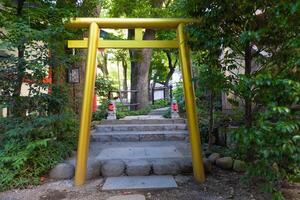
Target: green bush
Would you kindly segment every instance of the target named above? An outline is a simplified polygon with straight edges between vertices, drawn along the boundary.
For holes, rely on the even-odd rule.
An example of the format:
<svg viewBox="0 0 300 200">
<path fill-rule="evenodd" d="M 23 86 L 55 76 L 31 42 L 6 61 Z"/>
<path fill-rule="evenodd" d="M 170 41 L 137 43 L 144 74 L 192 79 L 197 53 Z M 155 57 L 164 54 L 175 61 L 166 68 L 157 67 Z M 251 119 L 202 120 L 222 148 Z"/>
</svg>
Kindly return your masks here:
<svg viewBox="0 0 300 200">
<path fill-rule="evenodd" d="M 170 102 L 168 100 L 162 99 L 157 99 L 159 100 L 155 100 L 154 102 L 155 103 L 151 105 L 152 110 L 153 109 L 156 109 L 166 107 L 170 107 Z"/>
<path fill-rule="evenodd" d="M 146 115 L 152 110 L 151 107 L 152 106 L 150 106 L 146 107 L 147 108 L 137 110 L 131 111 L 129 109 L 125 110 L 124 109 L 122 110 L 118 110 L 117 108 L 117 117 L 118 119 L 123 118 L 127 116 L 131 116 Z"/>
<path fill-rule="evenodd" d="M 300 131 L 299 111 L 292 106 L 299 104 L 300 94 L 300 83 L 295 81 L 278 77 L 274 78 L 269 75 L 260 75 L 253 80 L 252 85 L 256 90 L 257 94 L 256 98 L 258 98 L 261 105 L 260 111 L 255 113 L 255 120 L 253 125 L 250 129 L 243 126 L 233 133 L 237 143 L 236 154 L 240 157 L 248 162 L 247 177 L 261 177 L 266 184 L 266 188 L 269 192 L 273 190 L 274 194 L 280 195 L 276 190 L 276 184 L 284 179 L 289 178 L 296 180 L 300 179 Z"/>
<path fill-rule="evenodd" d="M 41 176 L 45 174 L 50 169 L 56 165 L 60 161 L 61 161 L 74 150 L 76 144 L 77 122 L 72 114 L 64 114 L 41 116 L 31 115 L 30 117 L 22 118 L 0 118 L 0 191 L 15 187 L 22 187 L 27 185 L 38 184 Z"/>
<path fill-rule="evenodd" d="M 169 108 L 165 114 L 162 116 L 165 118 L 171 118 L 171 108 Z"/>
<path fill-rule="evenodd" d="M 108 103 L 108 101 L 106 101 L 102 103 L 101 102 L 100 107 L 99 105 L 96 112 L 93 112 L 92 117 L 92 121 L 101 121 L 102 119 L 106 119 L 107 115 Z"/>
</svg>

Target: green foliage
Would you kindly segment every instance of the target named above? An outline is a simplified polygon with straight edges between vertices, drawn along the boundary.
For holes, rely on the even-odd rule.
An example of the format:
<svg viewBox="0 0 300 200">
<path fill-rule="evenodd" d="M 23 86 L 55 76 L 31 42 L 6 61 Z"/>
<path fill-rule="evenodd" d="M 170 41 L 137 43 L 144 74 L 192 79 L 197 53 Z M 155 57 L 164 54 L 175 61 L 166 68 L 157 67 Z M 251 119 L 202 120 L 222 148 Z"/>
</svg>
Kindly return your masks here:
<svg viewBox="0 0 300 200">
<path fill-rule="evenodd" d="M 183 83 L 182 82 L 178 82 L 180 83 L 177 83 L 175 88 L 173 90 L 173 97 L 177 102 L 179 110 L 179 113 L 184 114 L 185 114 L 186 110 L 185 112 L 185 103 L 183 87 Z"/>
<path fill-rule="evenodd" d="M 101 121 L 102 119 L 106 119 L 107 115 L 108 103 L 108 101 L 103 101 L 98 107 L 96 111 L 97 112 L 93 112 L 92 117 L 92 121 Z"/>
<path fill-rule="evenodd" d="M 169 107 L 170 105 L 169 101 L 164 99 L 157 99 L 159 100 L 154 100 L 154 104 L 151 105 L 152 110 L 153 109 L 156 109 L 165 107 Z"/>
<path fill-rule="evenodd" d="M 299 104 L 300 94 L 300 83 L 285 79 L 275 78 L 268 75 L 260 75 L 253 83 L 254 87 L 260 86 L 260 93 L 265 93 L 262 103 L 263 107 L 261 111 L 257 113 L 254 126 L 250 129 L 240 128 L 234 135 L 238 145 L 237 155 L 249 161 L 249 164 L 247 172 L 247 177 L 263 177 L 268 184 L 266 186 L 267 191 L 274 191 L 276 195 L 279 195 L 274 188 L 277 181 L 279 181 L 289 177 L 290 180 L 299 180 L 300 162 L 300 144 L 297 138 L 300 138 L 300 132 L 299 111 L 293 110 L 292 105 Z"/>
<path fill-rule="evenodd" d="M 109 91 L 115 90 L 116 88 L 112 85 L 114 85 L 114 81 L 108 77 L 103 75 L 97 75 L 95 83 L 95 91 L 98 97 L 101 98 L 101 102 L 103 102 L 107 100 Z"/>
<path fill-rule="evenodd" d="M 131 116 L 146 115 L 151 111 L 151 107 L 149 105 L 148 107 L 141 109 L 137 110 L 133 110 L 133 111 L 128 109 L 127 107 L 127 109 L 123 109 L 119 111 L 117 108 L 117 118 L 119 119 L 123 118 L 127 116 Z"/>
<path fill-rule="evenodd" d="M 0 151 L 0 185 L 1 191 L 14 187 L 22 187 L 28 185 L 38 184 L 41 176 L 71 153 L 76 144 L 77 122 L 72 114 L 64 113 L 66 114 L 55 114 L 47 116 L 41 116 L 33 115 L 25 118 L 0 118 L 0 136 L 1 140 Z"/>
<path fill-rule="evenodd" d="M 237 147 L 236 155 L 244 159 L 250 163 L 247 173 L 249 178 L 258 177 L 264 181 L 274 192 L 274 199 L 280 198 L 280 194 L 276 190 L 275 186 L 278 181 L 299 174 L 299 144 L 294 141 L 299 136 L 299 112 L 294 109 L 299 103 L 299 61 L 300 53 L 299 26 L 300 6 L 300 1 L 294 1 L 233 1 L 207 0 L 199 1 L 195 0 L 187 1 L 182 0 L 175 3 L 172 8 L 183 16 L 198 17 L 202 19 L 201 23 L 189 26 L 188 30 L 192 41 L 191 46 L 200 58 L 196 57 L 195 78 L 198 106 L 205 98 L 205 89 L 217 94 L 221 91 L 233 94 L 235 98 L 231 99 L 235 106 L 245 105 L 244 111 L 237 110 L 233 112 L 245 113 L 244 119 L 236 119 L 242 124 L 236 133 Z M 247 63 L 247 72 L 243 72 Z"/>
<path fill-rule="evenodd" d="M 117 107 L 117 117 L 118 119 L 123 118 L 127 116 L 134 116 L 143 115 L 147 115 L 151 110 L 165 107 L 169 105 L 168 101 L 166 100 L 160 99 L 162 100 L 156 100 L 154 103 L 154 104 L 142 109 L 132 111 L 131 109 L 130 111 L 128 107 L 124 107 L 118 108 L 118 104 Z"/>
<path fill-rule="evenodd" d="M 169 108 L 165 114 L 162 116 L 165 118 L 171 118 L 171 108 Z"/>
</svg>

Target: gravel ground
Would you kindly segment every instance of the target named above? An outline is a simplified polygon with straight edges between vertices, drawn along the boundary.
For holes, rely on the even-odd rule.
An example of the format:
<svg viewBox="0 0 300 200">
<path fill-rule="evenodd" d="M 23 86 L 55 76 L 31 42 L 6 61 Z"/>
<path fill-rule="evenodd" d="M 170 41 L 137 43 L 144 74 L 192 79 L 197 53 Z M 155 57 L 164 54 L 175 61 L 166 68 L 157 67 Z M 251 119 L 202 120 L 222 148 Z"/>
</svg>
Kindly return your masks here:
<svg viewBox="0 0 300 200">
<path fill-rule="evenodd" d="M 47 180 L 44 184 L 20 190 L 21 189 L 12 190 L 0 193 L 0 200 L 59 200 L 64 199 L 71 200 L 105 200 L 111 196 L 133 194 L 141 194 L 145 196 L 147 200 L 222 200 L 226 199 L 247 200 L 267 200 L 272 199 L 270 195 L 261 192 L 259 188 L 254 186 L 250 187 L 241 183 L 241 174 L 235 172 L 222 170 L 215 168 L 212 174 L 208 175 L 205 183 L 199 184 L 193 181 L 193 177 L 190 175 L 179 175 L 175 177 L 175 179 L 179 187 L 175 189 L 166 190 L 118 191 L 100 191 L 105 179 L 100 179 L 89 181 L 85 186 L 79 187 L 74 187 L 73 182 L 69 180 L 52 182 L 51 180 Z M 298 187 L 294 188 L 292 187 L 295 196 L 287 199 L 298 199 L 299 192 Z"/>
</svg>

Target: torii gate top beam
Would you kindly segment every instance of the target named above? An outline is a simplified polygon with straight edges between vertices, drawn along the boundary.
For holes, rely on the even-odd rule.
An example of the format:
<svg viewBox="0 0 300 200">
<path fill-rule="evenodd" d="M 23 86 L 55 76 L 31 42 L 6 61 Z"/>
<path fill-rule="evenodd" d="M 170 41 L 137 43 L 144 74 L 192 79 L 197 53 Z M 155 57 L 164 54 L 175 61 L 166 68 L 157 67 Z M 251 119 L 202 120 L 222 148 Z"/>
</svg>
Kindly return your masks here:
<svg viewBox="0 0 300 200">
<path fill-rule="evenodd" d="M 66 23 L 66 27 L 71 28 L 88 28 L 89 26 L 92 22 L 96 22 L 100 28 L 114 28 L 114 29 L 118 28 L 122 29 L 122 28 L 126 29 L 127 28 L 138 28 L 159 29 L 175 29 L 177 28 L 179 24 L 198 23 L 201 21 L 197 19 L 193 19 L 171 18 L 74 18 L 70 20 L 71 21 Z"/>
</svg>

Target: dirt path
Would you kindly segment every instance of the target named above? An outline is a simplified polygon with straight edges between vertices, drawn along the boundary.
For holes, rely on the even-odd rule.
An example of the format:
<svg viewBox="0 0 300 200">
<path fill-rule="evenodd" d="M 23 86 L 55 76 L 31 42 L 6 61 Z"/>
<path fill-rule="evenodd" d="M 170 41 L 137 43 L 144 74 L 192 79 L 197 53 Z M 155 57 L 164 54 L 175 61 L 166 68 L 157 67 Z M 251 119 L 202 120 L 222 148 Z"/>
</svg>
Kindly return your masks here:
<svg viewBox="0 0 300 200">
<path fill-rule="evenodd" d="M 175 178 L 179 186 L 177 189 L 167 190 L 132 191 L 115 191 L 105 192 L 100 190 L 103 183 L 104 179 L 100 179 L 89 181 L 84 187 L 73 187 L 73 181 L 60 181 L 52 182 L 50 181 L 41 185 L 28 189 L 16 190 L 12 190 L 0 193 L 0 200 L 58 200 L 62 199 L 73 200 L 105 200 L 112 196 L 123 194 L 144 194 L 147 200 L 221 200 L 226 199 L 249 200 L 256 200 L 271 199 L 270 195 L 262 193 L 259 189 L 247 186 L 241 183 L 241 175 L 235 172 L 222 170 L 215 168 L 213 174 L 207 176 L 206 182 L 202 184 L 198 184 L 193 181 L 193 177 L 190 175 L 186 176 L 180 175 Z"/>
</svg>

